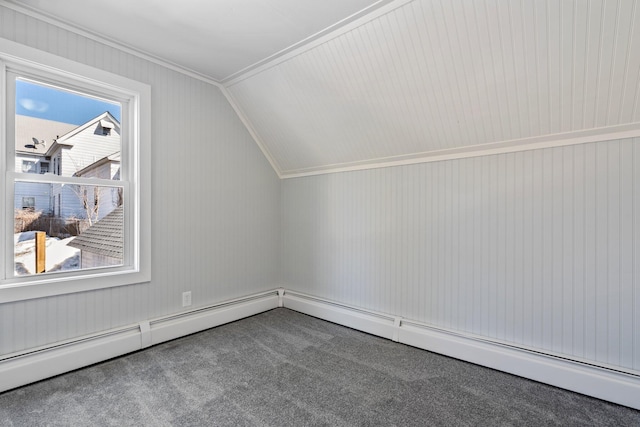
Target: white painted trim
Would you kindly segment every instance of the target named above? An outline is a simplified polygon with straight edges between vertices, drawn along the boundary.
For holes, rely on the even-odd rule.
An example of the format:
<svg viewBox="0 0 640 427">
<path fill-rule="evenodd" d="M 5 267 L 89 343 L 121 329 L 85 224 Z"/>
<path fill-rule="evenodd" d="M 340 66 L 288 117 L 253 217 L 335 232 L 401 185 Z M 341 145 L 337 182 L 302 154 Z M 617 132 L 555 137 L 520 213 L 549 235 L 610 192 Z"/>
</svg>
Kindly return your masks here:
<svg viewBox="0 0 640 427">
<path fill-rule="evenodd" d="M 640 137 L 640 121 L 635 123 L 562 133 L 531 137 L 506 141 L 497 142 L 426 152 L 347 163 L 328 165 L 311 168 L 281 171 L 281 178 L 284 179 L 318 175 L 407 165 L 477 157 L 565 146 L 629 138 Z"/>
<path fill-rule="evenodd" d="M 258 133 L 253 127 L 249 119 L 231 93 L 224 86 L 219 88 L 249 133 L 264 155 L 279 178 L 282 179 L 282 173 L 280 167 L 275 159 L 268 150 L 266 145 L 261 138 Z"/>
<path fill-rule="evenodd" d="M 166 341 L 234 321 L 276 308 L 278 304 L 278 292 L 273 290 L 178 314 L 159 318 L 149 321 L 143 321 L 138 324 L 116 329 L 27 351 L 3 356 L 0 360 L 0 392 L 8 390 L 110 359 Z"/>
<path fill-rule="evenodd" d="M 398 342 L 516 375 L 640 410 L 640 373 L 623 372 L 615 370 L 502 344 L 481 338 L 456 333 L 435 328 L 389 315 L 364 310 L 290 291 L 284 293 L 284 306 L 303 313 L 389 339 L 397 338 Z"/>
<path fill-rule="evenodd" d="M 221 82 L 225 87 L 229 87 L 262 72 L 307 52 L 334 39 L 393 11 L 416 0 L 381 0 L 325 29 L 297 43 L 222 79 Z"/>
<path fill-rule="evenodd" d="M 294 44 L 223 78 L 219 81 L 225 86 L 230 86 L 283 62 L 293 58 L 359 27 L 406 4 L 416 0 L 379 0 L 365 8 Z"/>
</svg>

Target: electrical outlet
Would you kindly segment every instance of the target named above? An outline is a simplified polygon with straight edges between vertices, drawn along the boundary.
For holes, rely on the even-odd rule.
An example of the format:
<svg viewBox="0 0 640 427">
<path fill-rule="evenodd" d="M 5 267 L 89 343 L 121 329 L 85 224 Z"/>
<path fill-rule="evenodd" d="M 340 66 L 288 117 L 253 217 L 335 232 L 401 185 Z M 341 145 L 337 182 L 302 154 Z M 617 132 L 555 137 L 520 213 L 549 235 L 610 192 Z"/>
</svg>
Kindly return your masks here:
<svg viewBox="0 0 640 427">
<path fill-rule="evenodd" d="M 187 291 L 182 293 L 182 306 L 184 307 L 191 306 L 192 302 L 191 291 Z"/>
</svg>

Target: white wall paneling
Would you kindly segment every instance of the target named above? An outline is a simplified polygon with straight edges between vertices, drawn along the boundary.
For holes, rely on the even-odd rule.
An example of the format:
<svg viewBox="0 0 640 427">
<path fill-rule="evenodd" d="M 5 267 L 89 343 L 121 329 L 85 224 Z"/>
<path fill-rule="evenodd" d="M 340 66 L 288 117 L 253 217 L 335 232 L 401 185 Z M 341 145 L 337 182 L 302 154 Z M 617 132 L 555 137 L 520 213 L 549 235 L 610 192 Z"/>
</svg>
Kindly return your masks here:
<svg viewBox="0 0 640 427">
<path fill-rule="evenodd" d="M 194 308 L 273 288 L 279 285 L 279 252 L 272 249 L 280 244 L 280 184 L 277 176 L 221 92 L 218 87 L 85 37 L 0 6 L 0 37 L 149 84 L 152 90 L 152 149 L 148 154 L 152 163 L 152 217 L 143 219 L 152 223 L 152 279 L 150 283 L 12 303 L 0 304 L 0 354 L 7 354 L 123 326 L 166 315 L 182 312 L 181 295 L 183 291 L 192 291 Z"/>
<path fill-rule="evenodd" d="M 287 179 L 282 181 L 283 285 L 287 289 L 346 304 L 516 346 L 640 374 L 640 284 L 638 280 L 640 229 L 640 138 L 623 139 L 447 161 Z"/>
</svg>

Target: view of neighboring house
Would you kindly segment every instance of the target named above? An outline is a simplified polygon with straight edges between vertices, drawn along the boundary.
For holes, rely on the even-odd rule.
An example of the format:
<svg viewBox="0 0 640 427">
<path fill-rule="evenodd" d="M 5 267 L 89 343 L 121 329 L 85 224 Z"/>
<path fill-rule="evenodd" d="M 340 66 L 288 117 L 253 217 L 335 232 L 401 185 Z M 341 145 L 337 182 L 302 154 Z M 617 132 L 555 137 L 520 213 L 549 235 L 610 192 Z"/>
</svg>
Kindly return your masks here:
<svg viewBox="0 0 640 427">
<path fill-rule="evenodd" d="M 76 128 L 76 125 L 20 115 L 16 115 L 16 171 L 41 174 L 54 173 L 51 162 L 51 157 L 46 154 L 59 134 L 64 135 Z M 16 209 L 27 208 L 51 214 L 53 213 L 52 205 L 51 183 L 23 183 L 16 183 L 14 205 Z"/>
<path fill-rule="evenodd" d="M 83 177 L 91 177 L 111 180 L 119 178 L 121 141 L 120 134 L 120 123 L 108 112 L 106 112 L 79 126 L 20 115 L 16 115 L 16 170 L 21 172 Z M 98 221 L 122 203 L 122 195 L 118 188 L 86 186 L 82 187 L 75 185 L 54 183 L 17 182 L 15 188 L 15 209 L 31 209 L 62 218 L 86 218 Z"/>
</svg>

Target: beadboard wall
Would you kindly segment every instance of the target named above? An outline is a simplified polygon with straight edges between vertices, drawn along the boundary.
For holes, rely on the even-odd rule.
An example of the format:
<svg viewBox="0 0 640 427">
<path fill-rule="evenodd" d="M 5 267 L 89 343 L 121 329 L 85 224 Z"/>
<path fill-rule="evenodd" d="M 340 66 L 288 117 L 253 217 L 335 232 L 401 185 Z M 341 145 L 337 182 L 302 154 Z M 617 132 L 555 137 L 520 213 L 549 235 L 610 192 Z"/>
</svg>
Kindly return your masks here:
<svg viewBox="0 0 640 427">
<path fill-rule="evenodd" d="M 347 305 L 419 321 L 432 326 L 599 365 L 640 372 L 640 138 L 634 138 L 386 168 L 287 179 L 282 182 L 282 237 L 283 287 Z"/>
<path fill-rule="evenodd" d="M 150 283 L 5 304 L 0 305 L 0 354 L 7 354 L 182 311 L 181 298 L 182 291 L 192 291 L 193 305 L 191 309 L 277 287 L 279 283 L 279 252 L 272 249 L 280 244 L 280 184 L 277 176 L 218 87 L 109 46 L 0 6 L 0 37 L 149 84 L 152 89 L 152 151 L 146 154 L 152 157 L 152 217 L 144 219 L 152 222 L 152 279 Z"/>
</svg>

